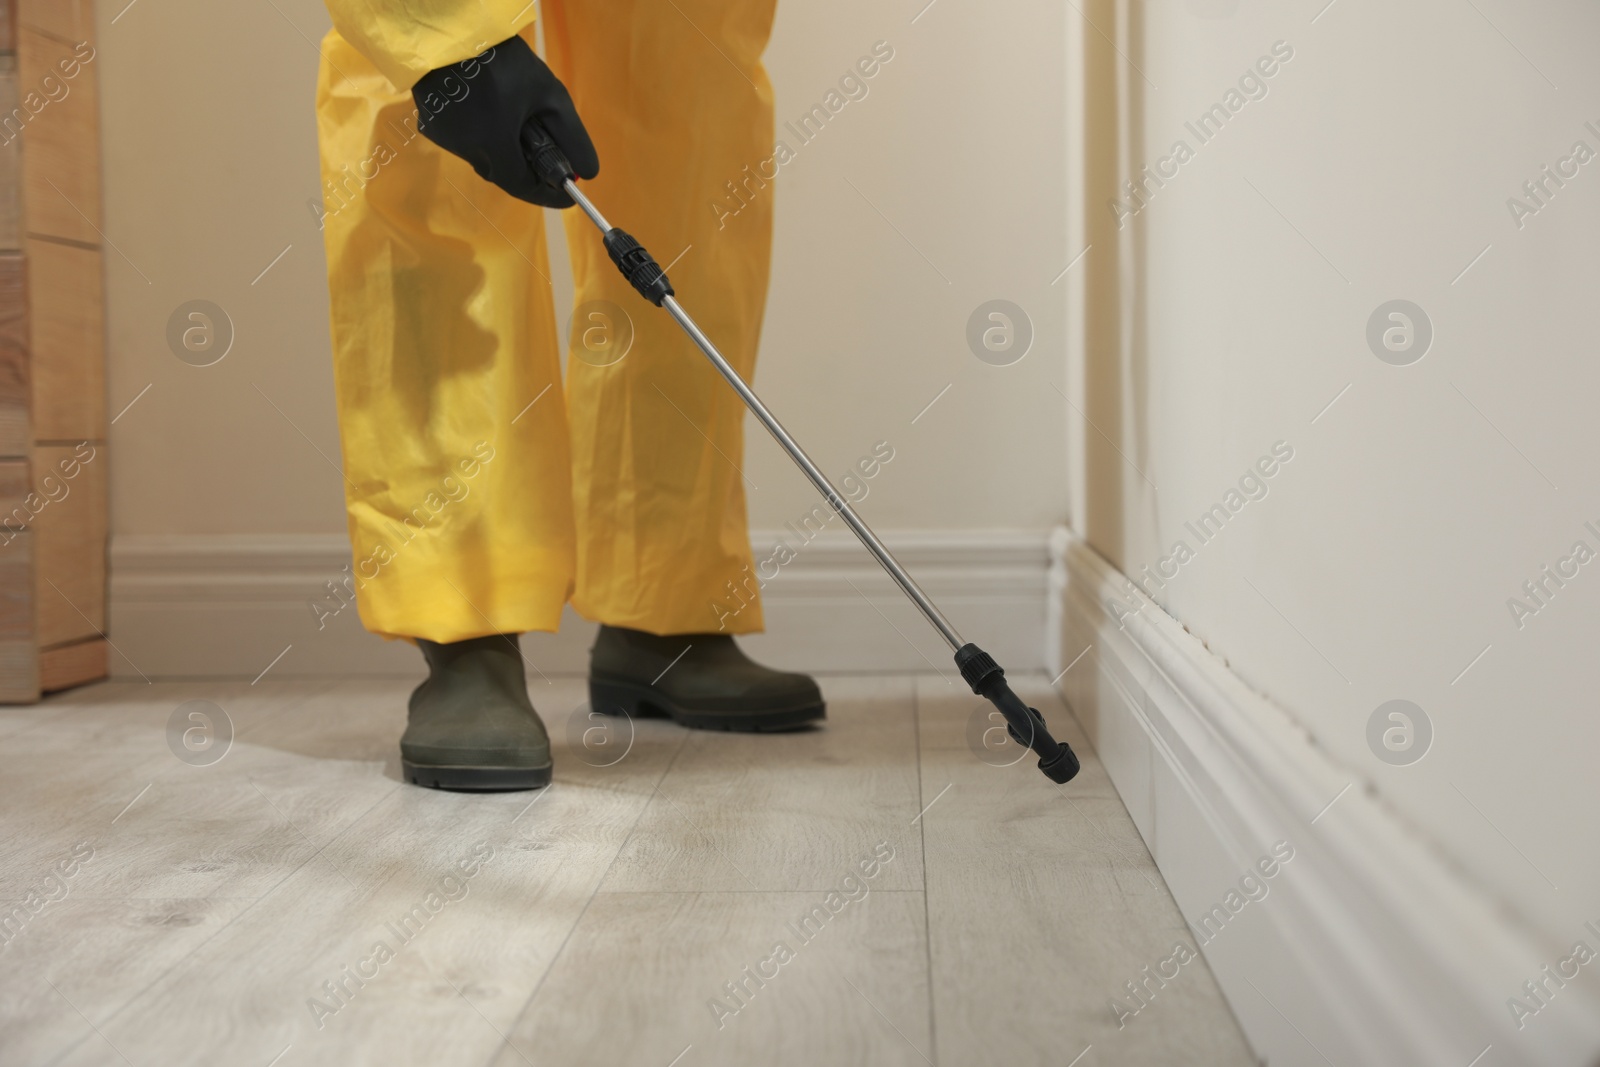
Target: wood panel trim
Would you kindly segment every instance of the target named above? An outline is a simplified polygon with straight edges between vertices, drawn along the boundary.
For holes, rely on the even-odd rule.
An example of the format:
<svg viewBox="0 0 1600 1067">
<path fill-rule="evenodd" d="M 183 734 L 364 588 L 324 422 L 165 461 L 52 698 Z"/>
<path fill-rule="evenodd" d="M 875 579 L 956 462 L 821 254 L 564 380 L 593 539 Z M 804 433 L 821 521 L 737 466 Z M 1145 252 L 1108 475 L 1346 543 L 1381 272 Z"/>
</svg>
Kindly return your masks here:
<svg viewBox="0 0 1600 1067">
<path fill-rule="evenodd" d="M 109 670 L 108 642 L 101 636 L 84 640 L 45 649 L 39 651 L 38 687 L 44 694 L 106 678 Z"/>
</svg>

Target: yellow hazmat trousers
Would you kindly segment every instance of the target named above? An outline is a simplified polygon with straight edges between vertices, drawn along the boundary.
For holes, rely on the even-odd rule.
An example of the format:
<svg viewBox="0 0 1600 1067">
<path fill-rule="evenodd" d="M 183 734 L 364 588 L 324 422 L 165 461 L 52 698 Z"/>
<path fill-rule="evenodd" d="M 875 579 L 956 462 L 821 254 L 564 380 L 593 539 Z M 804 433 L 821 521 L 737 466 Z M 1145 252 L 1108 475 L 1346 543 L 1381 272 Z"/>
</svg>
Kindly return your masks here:
<svg viewBox="0 0 1600 1067">
<path fill-rule="evenodd" d="M 564 389 L 540 208 L 514 199 L 418 134 L 410 86 L 428 70 L 463 60 L 518 32 L 531 42 L 534 5 L 523 0 L 326 0 L 336 27 L 323 41 L 317 103 L 337 397 L 359 613 L 369 631 L 448 642 L 487 634 L 555 630 L 567 599 L 588 619 L 663 634 L 762 629 L 759 602 L 733 614 L 720 607 L 732 581 L 748 599 L 750 551 L 741 474 L 743 406 L 666 315 L 644 302 L 614 270 L 592 225 L 573 208 L 564 214 L 578 304 Z M 757 190 L 735 219 L 718 206 L 747 166 L 770 156 L 773 143 L 772 92 L 761 61 L 776 0 L 543 0 L 547 60 L 570 91 L 600 154 L 602 173 L 585 189 L 602 209 L 654 251 L 707 332 L 744 376 L 752 373 L 768 283 L 772 189 Z"/>
</svg>

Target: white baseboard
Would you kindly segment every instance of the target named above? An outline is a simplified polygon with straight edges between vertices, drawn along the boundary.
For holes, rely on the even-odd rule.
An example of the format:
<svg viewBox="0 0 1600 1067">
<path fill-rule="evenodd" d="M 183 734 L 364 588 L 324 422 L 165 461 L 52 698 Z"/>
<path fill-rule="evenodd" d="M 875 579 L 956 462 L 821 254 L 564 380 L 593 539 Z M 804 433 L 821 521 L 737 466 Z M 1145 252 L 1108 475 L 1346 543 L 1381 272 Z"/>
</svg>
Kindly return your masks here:
<svg viewBox="0 0 1600 1067">
<path fill-rule="evenodd" d="M 320 624 L 310 605 L 328 598 L 326 586 L 350 560 L 348 543 L 342 535 L 118 536 L 111 547 L 110 635 L 116 677 L 254 677 L 272 663 L 272 676 L 415 675 L 421 659 L 405 642 L 387 642 L 364 631 L 352 607 Z M 830 529 L 805 546 L 762 592 L 768 631 L 744 643 L 752 655 L 776 666 L 827 672 L 955 672 L 948 649 L 847 531 Z M 887 531 L 881 536 L 957 628 L 1013 671 L 1043 669 L 1048 557 L 1046 531 Z M 559 634 L 526 636 L 523 650 L 539 669 L 549 674 L 583 674 L 595 627 L 569 611 Z M 763 557 L 777 534 L 757 531 L 753 540 Z"/>
<path fill-rule="evenodd" d="M 1286 712 L 1249 687 L 1097 553 L 1062 529 L 1051 538 L 1053 673 L 1090 648 L 1061 683 L 1192 928 L 1277 841 L 1289 841 L 1296 855 L 1268 881 L 1268 895 L 1241 908 L 1202 949 L 1258 1055 L 1271 1064 L 1446 1066 L 1593 1064 L 1600 1045 L 1600 1009 L 1590 983 L 1571 983 L 1518 1033 L 1506 1003 L 1540 967 L 1572 953 L 1571 945 L 1546 945 L 1520 917 L 1497 905 L 1372 791 L 1359 773 L 1336 764 Z M 1349 783 L 1355 783 L 1326 814 L 1318 815 Z"/>
</svg>

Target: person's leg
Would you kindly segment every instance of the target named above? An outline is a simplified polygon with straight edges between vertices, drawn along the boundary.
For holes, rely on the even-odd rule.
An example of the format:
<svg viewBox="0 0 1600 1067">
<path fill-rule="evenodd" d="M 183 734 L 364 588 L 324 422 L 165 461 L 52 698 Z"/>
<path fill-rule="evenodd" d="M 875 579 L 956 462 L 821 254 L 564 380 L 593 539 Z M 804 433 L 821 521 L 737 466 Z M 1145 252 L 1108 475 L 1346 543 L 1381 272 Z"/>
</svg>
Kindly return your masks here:
<svg viewBox="0 0 1600 1067">
<path fill-rule="evenodd" d="M 644 303 L 618 274 L 589 220 L 570 210 L 565 221 L 576 286 L 577 320 L 567 367 L 578 540 L 577 610 L 603 624 L 591 660 L 590 699 L 600 712 L 659 709 L 687 726 L 734 729 L 785 729 L 824 717 L 822 696 L 810 677 L 763 668 L 744 657 L 730 636 L 763 629 L 746 518 L 742 456 L 744 405 L 665 313 Z M 651 248 L 696 319 L 744 377 L 754 369 L 768 281 L 775 172 L 772 91 L 760 59 L 771 29 L 774 0 L 547 0 L 545 28 L 548 61 L 569 88 L 600 154 L 601 172 L 586 190 L 609 218 Z M 633 348 L 616 363 L 588 359 L 583 336 L 591 311 L 632 322 Z M 735 216 L 728 209 L 730 184 L 746 204 Z"/>
<path fill-rule="evenodd" d="M 417 135 L 411 95 L 397 90 L 336 34 L 329 34 L 319 87 L 318 107 L 336 390 L 358 605 L 366 628 L 382 634 L 448 642 L 489 634 L 556 629 L 573 581 L 574 539 L 570 499 L 570 457 L 540 208 L 514 199 L 476 176 L 470 165 Z"/>
<path fill-rule="evenodd" d="M 544 7 L 547 58 L 569 89 L 599 151 L 602 171 L 585 189 L 610 218 L 652 250 L 707 333 L 745 376 L 753 371 L 768 283 L 773 189 L 769 183 L 736 218 L 720 218 L 714 206 L 728 201 L 727 182 L 737 182 L 774 152 L 772 92 L 760 59 L 771 28 L 774 0 L 548 0 Z M 631 320 L 634 338 L 630 354 L 608 366 L 592 366 L 576 348 L 568 362 L 568 401 L 573 430 L 575 504 L 579 542 L 575 607 L 589 619 L 657 634 L 760 632 L 762 625 L 746 521 L 742 451 L 743 405 L 666 314 L 642 301 L 615 270 L 589 220 L 570 210 L 565 218 L 580 313 L 597 302 L 621 309 Z M 736 613 L 718 605 L 737 604 L 730 582 L 749 604 Z"/>
<path fill-rule="evenodd" d="M 526 694 L 514 634 L 556 629 L 575 574 L 569 451 L 540 209 L 511 198 L 416 133 L 414 103 L 333 32 L 324 42 L 317 103 L 336 387 L 355 590 L 360 616 L 370 631 L 422 641 L 434 677 L 413 697 L 411 726 L 402 745 L 409 777 L 426 784 L 469 786 L 476 767 L 483 787 L 507 787 L 509 777 L 530 786 L 549 775 L 548 745 Z M 418 764 L 454 767 L 424 781 L 410 772 Z"/>
</svg>

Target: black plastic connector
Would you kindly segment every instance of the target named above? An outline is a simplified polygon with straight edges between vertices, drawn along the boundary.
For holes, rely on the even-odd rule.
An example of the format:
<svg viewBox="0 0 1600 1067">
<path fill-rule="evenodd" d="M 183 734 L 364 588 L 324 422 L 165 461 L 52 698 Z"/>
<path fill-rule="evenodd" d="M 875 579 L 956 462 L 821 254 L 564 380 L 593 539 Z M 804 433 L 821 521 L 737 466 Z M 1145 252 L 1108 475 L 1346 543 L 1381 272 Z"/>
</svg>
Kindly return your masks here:
<svg viewBox="0 0 1600 1067">
<path fill-rule="evenodd" d="M 955 661 L 963 677 L 974 693 L 987 699 L 1001 712 L 1007 723 L 1007 731 L 1013 740 L 1039 755 L 1038 768 L 1055 783 L 1066 783 L 1080 771 L 1079 761 L 1068 745 L 1055 740 L 1049 732 L 1043 716 L 1016 696 L 1005 680 L 1004 671 L 992 657 L 971 642 L 955 652 Z"/>
<path fill-rule="evenodd" d="M 614 226 L 604 234 L 603 240 L 610 258 L 630 284 L 647 300 L 659 307 L 668 295 L 674 295 L 674 290 L 665 272 L 646 249 L 633 236 Z M 522 137 L 524 153 L 530 167 L 544 183 L 557 190 L 562 190 L 566 182 L 576 180 L 570 164 L 547 132 L 536 122 L 529 122 L 523 129 Z"/>
<path fill-rule="evenodd" d="M 635 238 L 619 228 L 614 227 L 604 235 L 604 244 L 613 262 L 624 276 L 642 296 L 656 306 L 661 306 L 666 296 L 674 294 L 674 290 L 666 274 L 653 257 Z"/>
<path fill-rule="evenodd" d="M 984 679 L 994 672 L 1000 672 L 1003 676 L 1003 670 L 991 656 L 974 644 L 968 643 L 955 653 L 955 661 L 964 679 L 977 695 L 982 693 L 980 686 Z"/>
<path fill-rule="evenodd" d="M 536 122 L 531 121 L 523 128 L 522 143 L 525 157 L 530 167 L 541 180 L 553 189 L 561 190 L 566 181 L 577 179 L 566 158 L 546 131 Z"/>
</svg>

